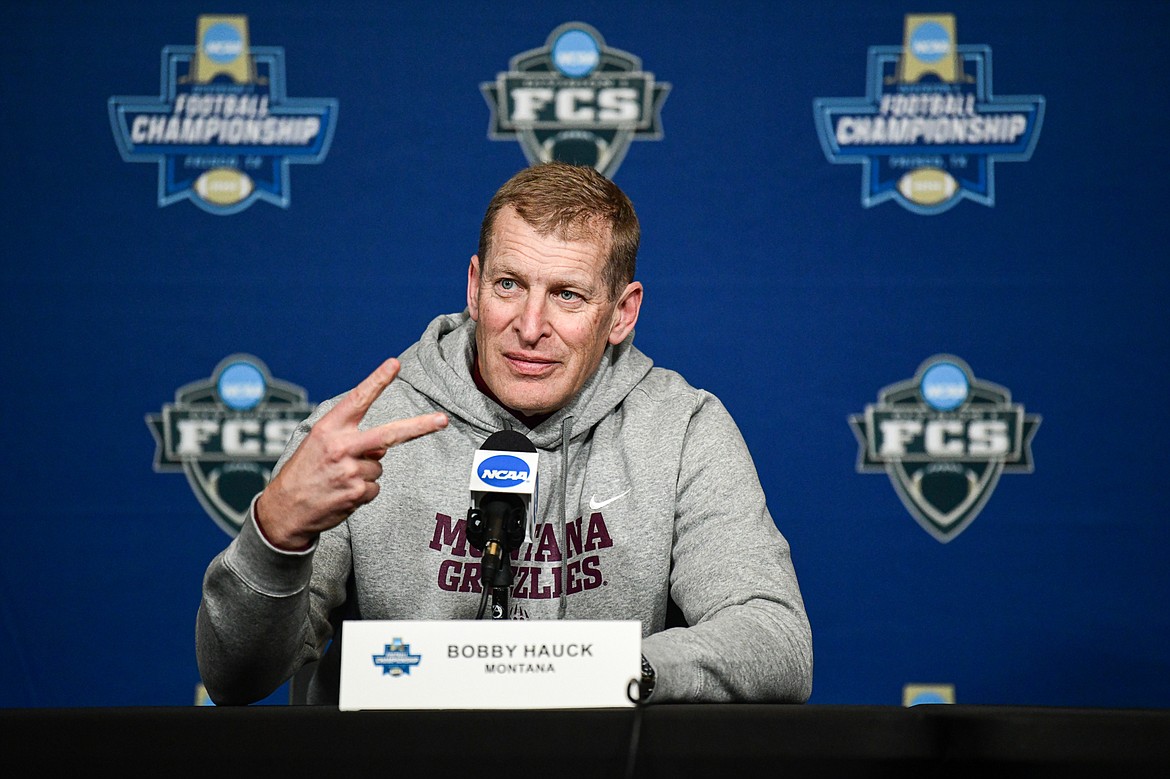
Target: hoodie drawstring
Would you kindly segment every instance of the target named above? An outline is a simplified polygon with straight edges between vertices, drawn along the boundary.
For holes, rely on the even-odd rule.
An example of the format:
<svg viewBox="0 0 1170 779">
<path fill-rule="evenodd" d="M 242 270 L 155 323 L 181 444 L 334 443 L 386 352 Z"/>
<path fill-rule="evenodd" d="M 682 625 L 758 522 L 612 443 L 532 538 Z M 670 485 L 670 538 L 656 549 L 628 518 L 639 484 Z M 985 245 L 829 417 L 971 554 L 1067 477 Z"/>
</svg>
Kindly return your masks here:
<svg viewBox="0 0 1170 779">
<path fill-rule="evenodd" d="M 569 472 L 569 447 L 572 429 L 573 416 L 567 415 L 562 422 L 561 441 L 562 474 L 561 497 L 560 526 L 560 535 L 562 547 L 560 566 L 561 579 L 562 583 L 557 618 L 564 619 L 567 606 L 567 566 L 568 548 L 567 527 Z"/>
</svg>

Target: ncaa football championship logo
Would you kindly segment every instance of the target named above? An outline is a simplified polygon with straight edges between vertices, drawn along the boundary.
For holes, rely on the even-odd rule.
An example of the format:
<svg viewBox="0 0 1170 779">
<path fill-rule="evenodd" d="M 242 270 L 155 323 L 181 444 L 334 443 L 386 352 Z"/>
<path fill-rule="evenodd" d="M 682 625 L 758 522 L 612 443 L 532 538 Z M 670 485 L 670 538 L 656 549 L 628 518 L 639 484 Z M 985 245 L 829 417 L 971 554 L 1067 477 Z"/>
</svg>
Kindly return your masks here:
<svg viewBox="0 0 1170 779">
<path fill-rule="evenodd" d="M 201 15 L 197 23 L 197 46 L 167 46 L 162 49 L 161 90 L 159 97 L 114 96 L 108 99 L 108 111 L 115 141 L 123 161 L 158 164 L 158 207 L 187 199 L 212 215 L 234 214 L 261 200 L 286 208 L 290 204 L 289 163 L 319 164 L 329 152 L 339 103 L 333 98 L 288 98 L 286 94 L 284 56 L 282 47 L 249 45 L 247 16 Z"/>
<path fill-rule="evenodd" d="M 865 98 L 822 98 L 814 100 L 814 118 L 822 149 L 829 163 L 862 165 L 862 203 L 866 208 L 892 199 L 913 213 L 928 215 L 944 212 L 965 198 L 989 207 L 995 204 L 995 162 L 1029 161 L 1039 137 L 1046 103 L 1042 96 L 992 96 L 992 50 L 987 45 L 958 45 L 953 14 L 907 14 L 904 21 L 903 46 L 871 46 L 868 52 L 867 89 Z"/>
<path fill-rule="evenodd" d="M 410 644 L 403 642 L 401 638 L 395 637 L 390 644 L 384 644 L 384 651 L 380 654 L 372 655 L 372 661 L 375 667 L 381 668 L 382 674 L 394 677 L 399 677 L 410 674 L 410 670 L 420 664 L 422 655 L 411 653 Z"/>
<path fill-rule="evenodd" d="M 159 414 L 148 414 L 145 420 L 156 441 L 155 472 L 183 472 L 201 505 L 223 531 L 234 538 L 247 516 L 252 499 L 269 483 L 274 466 L 298 424 L 312 413 L 314 406 L 308 403 L 304 388 L 272 378 L 265 364 L 250 354 L 234 354 L 221 361 L 211 377 L 184 385 L 176 391 L 174 403 L 165 404 Z"/>
<path fill-rule="evenodd" d="M 1025 413 L 1023 405 L 1011 402 L 1010 392 L 1000 385 L 976 379 L 966 363 L 954 355 L 940 354 L 923 361 L 914 378 L 887 386 L 879 392 L 877 403 L 867 405 L 863 414 L 851 415 L 848 421 L 860 445 L 857 469 L 860 473 L 886 473 L 904 505 L 919 524 L 938 541 L 945 544 L 960 534 L 982 510 L 1004 472 L 1032 473 L 1031 443 L 1042 417 Z"/>
<path fill-rule="evenodd" d="M 614 176 L 633 140 L 661 140 L 662 134 L 660 111 L 672 85 L 655 81 L 654 74 L 642 71 L 640 58 L 621 50 L 608 47 L 597 30 L 583 22 L 568 22 L 553 30 L 544 46 L 513 56 L 508 71 L 497 74 L 496 81 L 481 83 L 481 90 L 491 110 L 490 140 L 518 140 L 530 164 L 553 161 L 590 166 L 609 178 Z"/>
</svg>

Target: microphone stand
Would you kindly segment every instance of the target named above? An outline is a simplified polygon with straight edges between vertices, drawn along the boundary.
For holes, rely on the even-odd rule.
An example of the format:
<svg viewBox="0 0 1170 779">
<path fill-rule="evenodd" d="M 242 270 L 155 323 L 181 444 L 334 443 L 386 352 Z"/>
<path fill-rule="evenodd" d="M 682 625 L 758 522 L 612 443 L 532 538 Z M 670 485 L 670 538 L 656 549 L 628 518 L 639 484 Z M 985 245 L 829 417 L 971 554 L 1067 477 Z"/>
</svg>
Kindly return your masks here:
<svg viewBox="0 0 1170 779">
<path fill-rule="evenodd" d="M 492 586 L 492 609 L 491 620 L 506 620 L 508 616 L 508 600 L 513 577 L 513 572 L 509 557 L 505 556 L 502 564 L 496 573 Z"/>
<path fill-rule="evenodd" d="M 512 583 L 513 573 L 510 558 L 510 550 L 518 547 L 525 539 L 525 509 L 522 500 L 518 496 L 510 495 L 505 497 L 496 496 L 484 501 L 484 507 L 471 507 L 468 512 L 466 527 L 468 540 L 475 546 L 485 550 L 481 562 L 481 597 L 476 619 L 483 619 L 490 590 L 492 601 L 491 620 L 507 620 L 509 591 Z"/>
</svg>

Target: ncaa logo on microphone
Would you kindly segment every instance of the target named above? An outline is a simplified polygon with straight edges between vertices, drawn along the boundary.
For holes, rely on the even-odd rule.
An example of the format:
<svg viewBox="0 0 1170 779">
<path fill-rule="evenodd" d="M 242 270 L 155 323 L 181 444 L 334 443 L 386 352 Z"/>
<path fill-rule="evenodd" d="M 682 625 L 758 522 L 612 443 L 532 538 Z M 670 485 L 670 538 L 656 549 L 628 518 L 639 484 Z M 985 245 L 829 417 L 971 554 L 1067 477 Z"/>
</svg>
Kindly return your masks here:
<svg viewBox="0 0 1170 779">
<path fill-rule="evenodd" d="M 495 488 L 517 487 L 529 478 L 530 473 L 527 463 L 518 457 L 511 455 L 495 455 L 483 461 L 477 469 L 480 479 L 483 483 Z"/>
<path fill-rule="evenodd" d="M 505 493 L 534 494 L 536 490 L 538 456 L 536 452 L 506 451 L 487 449 L 481 449 L 476 451 L 473 461 L 469 484 L 470 489 L 474 495 L 487 492 Z"/>
</svg>

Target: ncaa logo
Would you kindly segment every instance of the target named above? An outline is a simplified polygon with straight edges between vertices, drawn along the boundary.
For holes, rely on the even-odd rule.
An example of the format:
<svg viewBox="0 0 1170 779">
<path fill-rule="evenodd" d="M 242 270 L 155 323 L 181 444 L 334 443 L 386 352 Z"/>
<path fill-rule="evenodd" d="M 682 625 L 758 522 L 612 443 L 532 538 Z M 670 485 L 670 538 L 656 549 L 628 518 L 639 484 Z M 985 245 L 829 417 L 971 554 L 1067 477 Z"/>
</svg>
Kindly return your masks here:
<svg viewBox="0 0 1170 779">
<path fill-rule="evenodd" d="M 848 417 L 860 445 L 857 469 L 860 473 L 886 472 L 905 507 L 924 529 L 943 544 L 953 539 L 973 521 L 991 496 L 1002 472 L 1029 473 L 1033 470 L 1030 445 L 1042 418 L 1025 413 L 1022 405 L 1011 402 L 1010 391 L 999 385 L 976 379 L 966 363 L 953 355 L 937 354 L 921 364 L 914 378 L 886 386 L 879 393 L 877 403 L 867 405 L 864 413 Z"/>
</svg>

